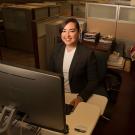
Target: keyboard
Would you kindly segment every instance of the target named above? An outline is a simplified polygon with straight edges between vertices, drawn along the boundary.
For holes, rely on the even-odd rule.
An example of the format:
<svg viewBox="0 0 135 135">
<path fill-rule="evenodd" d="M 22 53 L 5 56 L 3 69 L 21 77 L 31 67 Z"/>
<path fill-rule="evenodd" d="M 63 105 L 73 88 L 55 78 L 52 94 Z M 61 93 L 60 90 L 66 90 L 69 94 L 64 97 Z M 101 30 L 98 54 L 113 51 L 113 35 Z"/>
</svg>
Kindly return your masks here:
<svg viewBox="0 0 135 135">
<path fill-rule="evenodd" d="M 68 115 L 72 112 L 73 112 L 74 108 L 74 106 L 70 104 L 65 104 L 65 114 Z"/>
</svg>

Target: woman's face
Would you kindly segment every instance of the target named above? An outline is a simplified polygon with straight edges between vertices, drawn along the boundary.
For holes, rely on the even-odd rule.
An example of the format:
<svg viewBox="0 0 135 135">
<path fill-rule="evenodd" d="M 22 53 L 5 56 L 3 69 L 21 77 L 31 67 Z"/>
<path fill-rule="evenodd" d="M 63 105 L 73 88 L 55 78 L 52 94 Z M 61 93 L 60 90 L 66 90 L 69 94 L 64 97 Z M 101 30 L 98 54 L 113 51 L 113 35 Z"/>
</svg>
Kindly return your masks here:
<svg viewBox="0 0 135 135">
<path fill-rule="evenodd" d="M 65 26 L 61 34 L 61 37 L 62 41 L 66 44 L 64 45 L 71 46 L 76 46 L 79 38 L 79 32 L 76 27 L 75 23 L 71 22 L 70 22 L 66 25 Z"/>
</svg>

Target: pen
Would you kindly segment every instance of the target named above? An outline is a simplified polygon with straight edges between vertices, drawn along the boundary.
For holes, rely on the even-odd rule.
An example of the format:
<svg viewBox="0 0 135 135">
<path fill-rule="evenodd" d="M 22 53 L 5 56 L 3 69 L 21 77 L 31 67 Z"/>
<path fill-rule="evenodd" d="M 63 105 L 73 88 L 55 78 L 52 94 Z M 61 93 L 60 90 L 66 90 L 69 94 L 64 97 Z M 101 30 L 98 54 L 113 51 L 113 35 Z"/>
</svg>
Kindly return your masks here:
<svg viewBox="0 0 135 135">
<path fill-rule="evenodd" d="M 73 129 L 78 132 L 85 133 L 86 131 L 87 130 L 76 128 Z"/>
</svg>

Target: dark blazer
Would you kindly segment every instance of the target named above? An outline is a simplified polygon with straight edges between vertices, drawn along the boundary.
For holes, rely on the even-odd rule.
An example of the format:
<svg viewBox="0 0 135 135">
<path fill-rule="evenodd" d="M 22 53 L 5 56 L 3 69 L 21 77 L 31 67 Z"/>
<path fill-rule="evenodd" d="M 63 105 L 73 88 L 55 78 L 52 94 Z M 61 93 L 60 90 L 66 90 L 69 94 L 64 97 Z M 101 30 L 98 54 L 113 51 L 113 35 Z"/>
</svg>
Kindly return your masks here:
<svg viewBox="0 0 135 135">
<path fill-rule="evenodd" d="M 93 94 L 94 90 L 97 89 L 98 81 L 97 69 L 96 58 L 93 51 L 90 50 L 90 49 L 83 45 L 82 46 L 80 42 L 79 41 L 72 61 L 71 64 L 69 71 L 69 78 L 70 88 L 72 93 L 77 93 L 82 97 L 84 101 L 87 101 L 89 97 Z M 51 71 L 58 73 L 63 74 L 63 60 L 65 48 L 65 46 L 64 44 L 60 44 L 55 48 L 50 61 L 50 66 L 49 66 Z"/>
</svg>

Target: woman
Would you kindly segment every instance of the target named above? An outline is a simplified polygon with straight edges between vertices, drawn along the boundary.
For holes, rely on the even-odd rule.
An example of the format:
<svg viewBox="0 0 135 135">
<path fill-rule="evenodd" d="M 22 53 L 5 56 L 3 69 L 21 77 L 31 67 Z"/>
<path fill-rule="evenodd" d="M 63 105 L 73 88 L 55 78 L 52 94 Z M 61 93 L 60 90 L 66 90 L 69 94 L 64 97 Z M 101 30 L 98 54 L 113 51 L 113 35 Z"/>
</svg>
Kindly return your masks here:
<svg viewBox="0 0 135 135">
<path fill-rule="evenodd" d="M 80 43 L 79 40 L 80 31 L 79 24 L 77 20 L 73 18 L 69 18 L 64 22 L 60 31 L 62 42 L 61 44 L 57 45 L 57 46 L 54 50 L 52 57 L 50 61 L 51 61 L 50 65 L 51 71 L 58 73 L 60 73 L 64 75 L 65 92 L 78 93 L 78 95 L 69 103 L 71 104 L 75 107 L 77 106 L 79 102 L 86 101 L 88 100 L 93 93 L 95 89 L 97 89 L 98 82 L 97 75 L 96 59 L 94 53 L 88 48 Z"/>
</svg>

